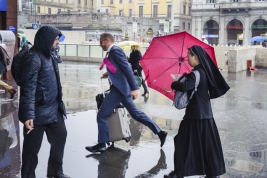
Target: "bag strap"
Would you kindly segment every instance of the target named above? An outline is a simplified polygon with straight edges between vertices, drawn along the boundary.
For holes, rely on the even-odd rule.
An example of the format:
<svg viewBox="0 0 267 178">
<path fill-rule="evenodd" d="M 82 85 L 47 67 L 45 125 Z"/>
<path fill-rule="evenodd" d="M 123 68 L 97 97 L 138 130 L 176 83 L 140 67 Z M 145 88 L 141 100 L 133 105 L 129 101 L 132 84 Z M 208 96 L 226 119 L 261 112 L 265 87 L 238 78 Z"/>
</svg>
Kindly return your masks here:
<svg viewBox="0 0 267 178">
<path fill-rule="evenodd" d="M 191 100 L 193 96 L 193 95 L 197 90 L 197 88 L 199 84 L 200 79 L 200 75 L 198 70 L 194 70 L 196 71 L 192 71 L 195 75 L 196 79 L 195 84 L 195 88 L 192 92 L 189 98 L 189 100 Z"/>
</svg>

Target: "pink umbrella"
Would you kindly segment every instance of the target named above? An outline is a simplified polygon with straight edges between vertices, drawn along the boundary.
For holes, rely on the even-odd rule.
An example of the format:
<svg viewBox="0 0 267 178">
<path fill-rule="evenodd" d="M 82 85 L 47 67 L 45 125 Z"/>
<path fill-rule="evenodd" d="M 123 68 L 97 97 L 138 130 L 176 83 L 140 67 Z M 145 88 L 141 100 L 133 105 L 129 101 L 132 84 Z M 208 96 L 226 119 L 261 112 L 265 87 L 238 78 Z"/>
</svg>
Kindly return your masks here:
<svg viewBox="0 0 267 178">
<path fill-rule="evenodd" d="M 213 47 L 205 43 L 186 32 L 182 32 L 174 34 L 158 37 L 154 37 L 149 47 L 140 61 L 142 67 L 145 74 L 147 83 L 149 87 L 154 89 L 172 100 L 174 97 L 174 93 L 170 87 L 173 80 L 170 74 L 180 74 L 189 73 L 193 68 L 189 65 L 187 56 L 188 48 L 194 45 L 198 45 L 202 47 L 209 55 L 217 67 L 217 64 L 214 49 Z"/>
</svg>

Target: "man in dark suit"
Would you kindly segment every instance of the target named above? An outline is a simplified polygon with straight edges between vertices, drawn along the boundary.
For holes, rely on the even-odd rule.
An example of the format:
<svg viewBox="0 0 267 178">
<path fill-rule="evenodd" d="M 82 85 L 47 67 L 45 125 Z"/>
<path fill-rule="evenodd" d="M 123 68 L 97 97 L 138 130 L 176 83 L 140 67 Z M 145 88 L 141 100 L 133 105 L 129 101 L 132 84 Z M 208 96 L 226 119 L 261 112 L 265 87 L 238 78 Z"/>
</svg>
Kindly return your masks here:
<svg viewBox="0 0 267 178">
<path fill-rule="evenodd" d="M 111 84 L 111 88 L 110 92 L 102 104 L 97 115 L 98 129 L 98 144 L 93 146 L 86 147 L 87 150 L 91 152 L 103 152 L 107 149 L 105 143 L 109 141 L 109 137 L 108 124 L 107 119 L 112 113 L 115 107 L 122 103 L 129 112 L 134 119 L 150 128 L 154 133 L 158 135 L 161 142 L 161 148 L 166 140 L 167 132 L 163 131 L 158 127 L 154 121 L 149 118 L 146 114 L 137 109 L 132 99 L 136 99 L 138 96 L 138 87 L 134 77 L 133 72 L 123 51 L 118 47 L 114 45 L 114 38 L 111 34 L 107 33 L 103 33 L 100 38 L 100 45 L 104 51 L 107 51 L 107 57 L 113 68 L 116 68 L 115 73 L 114 70 L 109 70 L 109 66 L 107 66 L 107 73 L 103 74 L 102 78 L 109 78 Z"/>
</svg>

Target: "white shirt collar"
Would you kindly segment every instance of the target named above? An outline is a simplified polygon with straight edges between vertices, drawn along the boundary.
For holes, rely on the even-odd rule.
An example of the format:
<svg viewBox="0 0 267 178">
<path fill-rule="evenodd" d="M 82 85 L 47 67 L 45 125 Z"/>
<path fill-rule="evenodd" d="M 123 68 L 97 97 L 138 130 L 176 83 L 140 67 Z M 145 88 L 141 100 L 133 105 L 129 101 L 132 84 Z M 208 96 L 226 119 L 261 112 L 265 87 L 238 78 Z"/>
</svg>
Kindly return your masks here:
<svg viewBox="0 0 267 178">
<path fill-rule="evenodd" d="M 116 44 L 113 44 L 109 46 L 107 50 L 107 52 L 110 52 L 111 48 Z"/>
</svg>

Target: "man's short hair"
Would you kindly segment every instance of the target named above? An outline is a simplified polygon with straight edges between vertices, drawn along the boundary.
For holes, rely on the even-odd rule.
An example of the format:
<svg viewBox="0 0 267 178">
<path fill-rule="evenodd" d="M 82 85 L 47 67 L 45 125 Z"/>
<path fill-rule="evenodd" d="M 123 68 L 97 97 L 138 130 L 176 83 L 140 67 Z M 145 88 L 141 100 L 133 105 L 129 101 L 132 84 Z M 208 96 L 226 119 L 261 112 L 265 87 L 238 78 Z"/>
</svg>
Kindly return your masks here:
<svg viewBox="0 0 267 178">
<path fill-rule="evenodd" d="M 104 33 L 99 36 L 103 37 L 104 39 L 108 39 L 112 42 L 114 42 L 114 38 L 112 34 L 108 33 Z"/>
</svg>

